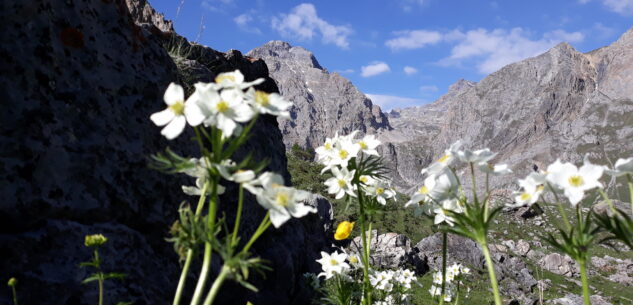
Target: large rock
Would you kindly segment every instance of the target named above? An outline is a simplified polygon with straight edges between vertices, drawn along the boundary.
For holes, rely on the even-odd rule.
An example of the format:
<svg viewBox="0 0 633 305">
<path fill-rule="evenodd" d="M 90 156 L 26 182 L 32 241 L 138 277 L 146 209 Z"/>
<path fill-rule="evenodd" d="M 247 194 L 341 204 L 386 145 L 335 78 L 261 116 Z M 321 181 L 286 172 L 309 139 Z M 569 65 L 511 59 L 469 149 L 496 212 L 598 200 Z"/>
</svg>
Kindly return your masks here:
<svg viewBox="0 0 633 305">
<path fill-rule="evenodd" d="M 354 130 L 359 130 L 363 133 L 375 133 L 379 130 L 391 129 L 388 120 L 377 105 L 373 105 L 371 101 L 348 80 L 337 73 L 330 73 L 322 67 L 312 53 L 302 47 L 293 47 L 288 43 L 280 41 L 271 41 L 248 52 L 248 56 L 260 58 L 265 61 L 272 76 L 276 81 L 282 95 L 295 103 L 291 110 L 291 119 L 278 119 L 287 148 L 295 144 L 305 147 L 315 148 L 323 144 L 326 137 L 333 137 L 335 133 L 346 134 Z"/>
<path fill-rule="evenodd" d="M 137 304 L 165 304 L 171 301 L 179 273 L 178 259 L 165 239 L 180 202 L 193 199 L 181 193 L 180 185 L 193 183 L 184 177 L 167 175 L 148 169 L 146 157 L 169 146 L 183 155 L 195 155 L 196 145 L 190 141 L 191 131 L 173 141 L 167 141 L 149 119 L 149 115 L 164 108 L 162 94 L 171 81 L 182 82 L 188 89 L 195 80 L 239 68 L 249 81 L 262 77 L 268 80 L 258 88 L 271 92 L 277 91 L 264 62 L 243 57 L 238 51 L 222 53 L 200 45 L 193 45 L 174 33 L 160 31 L 171 29 L 171 24 L 153 11 L 145 1 L 56 1 L 46 0 L 22 1 L 4 1 L 0 13 L 0 53 L 5 59 L 0 66 L 0 87 L 7 105 L 0 115 L 0 196 L 0 266 L 3 276 L 16 276 L 19 281 L 20 304 L 86 304 L 95 302 L 95 287 L 79 284 L 88 271 L 76 267 L 79 262 L 89 260 L 91 252 L 83 246 L 83 235 L 102 232 L 111 239 L 102 252 L 106 270 L 125 272 L 129 275 L 127 281 L 111 281 L 106 285 L 109 301 L 131 301 Z M 263 292 L 257 295 L 229 283 L 220 295 L 220 303 L 290 304 L 306 302 L 310 293 L 302 279 L 301 273 L 319 271 L 315 260 L 328 243 L 324 233 L 330 221 L 329 202 L 314 196 L 311 203 L 319 207 L 319 213 L 297 220 L 290 221 L 279 230 L 270 229 L 253 247 L 253 252 L 269 261 L 268 281 L 254 275 L 253 281 Z M 256 159 L 270 159 L 269 169 L 280 173 L 290 182 L 286 167 L 285 150 L 275 117 L 262 117 L 252 138 L 237 155 L 253 152 Z M 248 195 L 243 230 L 251 233 L 264 214 L 264 210 Z M 236 186 L 228 184 L 229 189 L 221 199 L 221 212 L 232 220 Z M 165 50 L 174 41 L 188 51 L 180 53 Z M 9 304 L 8 294 L 0 294 L 0 303 Z M 197 67 L 196 73 L 187 76 L 188 67 Z M 192 289 L 194 277 L 189 279 L 188 289 Z"/>
<path fill-rule="evenodd" d="M 420 275 L 425 273 L 428 269 L 427 265 L 416 257 L 412 249 L 410 239 L 404 235 L 396 233 L 391 233 L 377 234 L 376 230 L 371 231 L 370 248 L 371 252 L 370 259 L 371 265 L 377 268 L 384 268 L 393 269 L 407 267 L 413 267 L 416 273 Z M 349 250 L 354 253 L 361 254 L 363 248 L 362 243 L 362 239 L 360 236 L 353 239 L 349 246 Z"/>
<path fill-rule="evenodd" d="M 571 277 L 579 275 L 579 266 L 573 259 L 566 255 L 562 255 L 557 253 L 552 253 L 545 256 L 538 261 L 538 265 L 544 269 L 554 273 Z"/>
<path fill-rule="evenodd" d="M 580 53 L 568 44 L 562 43 L 541 55 L 508 65 L 486 77 L 478 83 L 460 81 L 450 88 L 448 93 L 437 101 L 421 107 L 396 110 L 389 118 L 395 130 L 382 132 L 381 139 L 387 143 L 383 153 L 393 170 L 394 179 L 401 190 L 407 190 L 421 183 L 420 170 L 442 154 L 443 150 L 460 138 L 468 149 L 488 147 L 500 154 L 492 161 L 509 164 L 515 172 L 513 177 L 523 177 L 535 169 L 543 169 L 557 158 L 573 162 L 581 162 L 585 154 L 589 154 L 592 161 L 605 164 L 620 157 L 630 156 L 633 149 L 633 116 L 629 115 L 633 108 L 633 86 L 630 86 L 633 73 L 633 29 L 630 29 L 611 45 L 586 54 Z M 515 180 L 503 177 L 491 179 L 491 185 L 497 187 L 513 185 Z"/>
<path fill-rule="evenodd" d="M 559 305 L 580 305 L 584 304 L 582 295 L 568 294 L 565 297 L 552 300 L 546 302 L 546 304 Z M 590 300 L 591 304 L 596 305 L 613 305 L 600 295 L 591 295 Z"/>
</svg>

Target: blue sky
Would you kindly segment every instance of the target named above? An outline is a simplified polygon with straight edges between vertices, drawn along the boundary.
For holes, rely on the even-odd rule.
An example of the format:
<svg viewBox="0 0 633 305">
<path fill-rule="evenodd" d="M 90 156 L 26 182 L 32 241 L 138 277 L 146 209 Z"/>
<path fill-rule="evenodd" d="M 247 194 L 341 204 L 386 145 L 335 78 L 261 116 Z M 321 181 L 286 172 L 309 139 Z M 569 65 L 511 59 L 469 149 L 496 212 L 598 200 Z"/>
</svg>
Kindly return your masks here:
<svg viewBox="0 0 633 305">
<path fill-rule="evenodd" d="M 174 22 L 177 33 L 220 51 L 238 49 L 244 53 L 271 40 L 284 40 L 295 46 L 301 46 L 313 52 L 322 66 L 330 71 L 336 71 L 349 79 L 385 110 L 428 103 L 445 93 L 449 85 L 462 78 L 477 82 L 506 64 L 537 55 L 565 40 L 580 51 L 585 52 L 610 44 L 633 25 L 633 0 L 506 0 L 486 1 L 464 0 L 428 0 L 358 1 L 348 0 L 311 2 L 271 0 L 149 0 L 150 4 Z"/>
</svg>

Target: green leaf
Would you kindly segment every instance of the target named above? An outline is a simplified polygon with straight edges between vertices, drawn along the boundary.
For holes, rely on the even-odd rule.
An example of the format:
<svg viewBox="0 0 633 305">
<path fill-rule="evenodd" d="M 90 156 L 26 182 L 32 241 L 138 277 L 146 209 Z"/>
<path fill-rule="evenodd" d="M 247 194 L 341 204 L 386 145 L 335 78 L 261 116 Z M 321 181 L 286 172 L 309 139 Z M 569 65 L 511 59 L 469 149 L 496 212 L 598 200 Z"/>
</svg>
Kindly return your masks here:
<svg viewBox="0 0 633 305">
<path fill-rule="evenodd" d="M 90 276 L 82 281 L 82 282 L 80 283 L 85 284 L 96 281 L 101 280 L 103 274 L 99 273 L 95 273 Z"/>
</svg>

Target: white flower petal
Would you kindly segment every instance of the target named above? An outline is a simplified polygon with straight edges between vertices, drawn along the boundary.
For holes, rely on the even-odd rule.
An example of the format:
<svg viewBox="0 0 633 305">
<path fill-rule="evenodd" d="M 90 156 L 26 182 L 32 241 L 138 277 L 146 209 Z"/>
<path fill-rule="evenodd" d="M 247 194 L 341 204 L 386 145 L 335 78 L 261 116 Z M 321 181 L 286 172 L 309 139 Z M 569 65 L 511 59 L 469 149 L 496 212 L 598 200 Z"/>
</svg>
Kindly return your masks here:
<svg viewBox="0 0 633 305">
<path fill-rule="evenodd" d="M 270 218 L 271 222 L 275 228 L 278 228 L 291 218 L 287 211 L 283 209 L 279 210 L 275 209 L 271 209 L 269 210 L 270 214 Z"/>
<path fill-rule="evenodd" d="M 167 105 L 172 105 L 179 101 L 184 101 L 184 92 L 183 88 L 179 85 L 174 83 L 170 83 L 164 94 L 164 100 Z"/>
<path fill-rule="evenodd" d="M 175 114 L 171 109 L 168 108 L 164 110 L 153 114 L 150 117 L 154 124 L 158 126 L 163 126 L 167 124 L 171 121 L 173 120 L 176 115 Z"/>
<path fill-rule="evenodd" d="M 186 125 L 186 120 L 184 116 L 176 116 L 167 126 L 162 129 L 161 134 L 163 134 L 166 138 L 170 140 L 175 138 L 182 133 Z"/>
</svg>

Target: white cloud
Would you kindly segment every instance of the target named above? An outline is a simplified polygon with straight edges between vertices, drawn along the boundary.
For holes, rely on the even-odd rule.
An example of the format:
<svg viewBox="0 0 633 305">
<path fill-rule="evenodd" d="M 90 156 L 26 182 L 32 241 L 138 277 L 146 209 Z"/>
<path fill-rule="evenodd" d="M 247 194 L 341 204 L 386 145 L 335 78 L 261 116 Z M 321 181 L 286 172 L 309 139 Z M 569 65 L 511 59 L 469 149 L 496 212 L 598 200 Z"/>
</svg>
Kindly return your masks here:
<svg viewBox="0 0 633 305">
<path fill-rule="evenodd" d="M 378 75 L 384 73 L 388 72 L 391 70 L 388 64 L 387 64 L 383 62 L 372 62 L 370 65 L 361 67 L 361 76 L 364 77 L 369 77 Z"/>
<path fill-rule="evenodd" d="M 354 73 L 354 70 L 352 69 L 346 69 L 344 70 L 337 70 L 333 71 L 336 72 L 340 74 L 349 74 Z"/>
<path fill-rule="evenodd" d="M 389 47 L 391 50 L 412 49 L 416 49 L 425 47 L 426 45 L 435 44 L 442 40 L 442 35 L 438 32 L 434 31 L 420 30 L 409 30 L 405 31 L 400 31 L 393 33 L 399 37 L 385 41 L 385 45 Z"/>
<path fill-rule="evenodd" d="M 251 12 L 247 12 L 240 15 L 234 18 L 233 20 L 240 29 L 244 31 L 254 33 L 261 34 L 261 33 L 260 29 L 250 24 L 253 20 L 253 18 L 251 14 Z"/>
<path fill-rule="evenodd" d="M 416 68 L 408 66 L 405 66 L 403 69 L 404 73 L 408 75 L 412 75 L 417 73 L 419 71 Z"/>
<path fill-rule="evenodd" d="M 409 12 L 415 7 L 421 7 L 429 3 L 431 1 L 429 0 L 401 0 L 400 2 L 400 6 L 405 12 Z"/>
<path fill-rule="evenodd" d="M 380 106 L 382 111 L 388 111 L 394 108 L 402 108 L 421 105 L 429 102 L 423 99 L 403 97 L 389 95 L 373 94 L 366 94 L 367 97 L 371 99 L 373 103 Z"/>
<path fill-rule="evenodd" d="M 600 0 L 604 6 L 606 6 L 608 10 L 615 12 L 621 15 L 628 16 L 633 15 L 633 0 Z M 579 3 L 586 4 L 592 0 L 579 0 Z"/>
<path fill-rule="evenodd" d="M 428 92 L 426 93 L 432 92 L 436 92 L 440 89 L 437 86 L 433 85 L 424 85 L 426 86 L 421 86 L 420 89 L 423 92 Z"/>
<path fill-rule="evenodd" d="M 568 32 L 561 30 L 557 30 L 545 33 L 540 39 L 530 39 L 531 34 L 527 31 L 520 28 L 514 28 L 510 30 L 500 29 L 495 29 L 491 31 L 481 28 L 463 33 L 453 33 L 454 40 L 458 41 L 457 45 L 452 48 L 450 56 L 440 61 L 440 64 L 449 65 L 460 65 L 464 60 L 476 58 L 478 71 L 485 74 L 491 73 L 508 64 L 541 54 L 550 48 L 561 42 L 582 42 L 585 36 L 579 32 Z"/>
<path fill-rule="evenodd" d="M 308 3 L 304 3 L 293 8 L 289 14 L 282 14 L 278 17 L 272 17 L 272 28 L 278 31 L 281 35 L 306 40 L 310 40 L 319 33 L 324 44 L 334 44 L 339 47 L 346 49 L 349 47 L 348 36 L 352 34 L 352 28 L 348 26 L 335 26 L 318 17 L 316 9 L 313 4 Z"/>
</svg>

